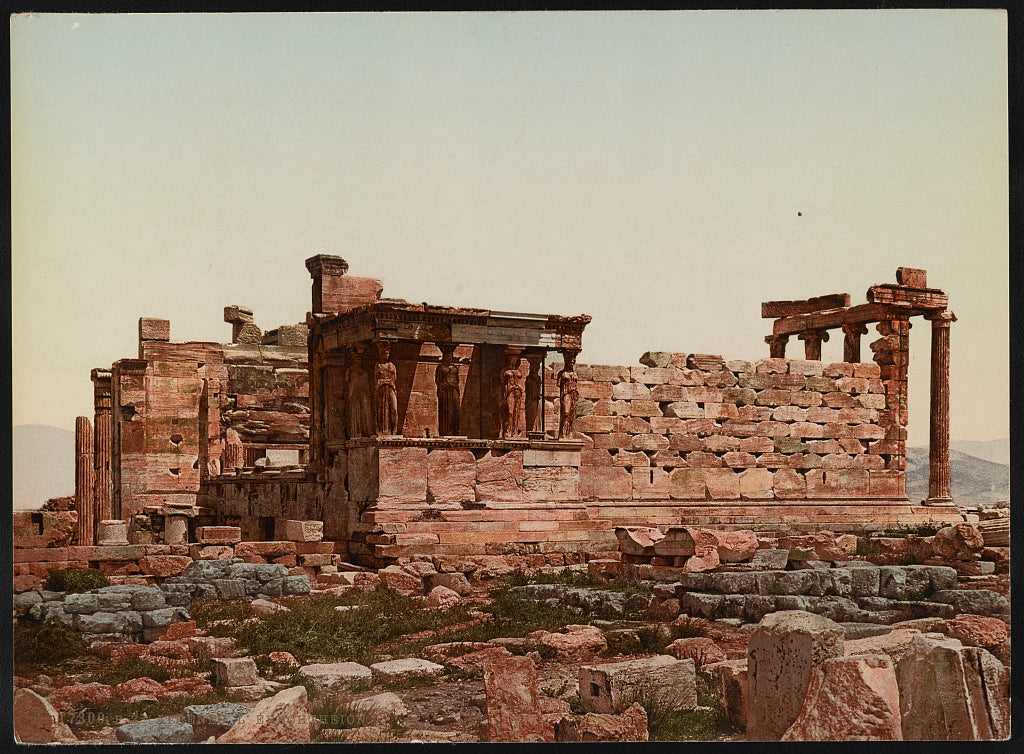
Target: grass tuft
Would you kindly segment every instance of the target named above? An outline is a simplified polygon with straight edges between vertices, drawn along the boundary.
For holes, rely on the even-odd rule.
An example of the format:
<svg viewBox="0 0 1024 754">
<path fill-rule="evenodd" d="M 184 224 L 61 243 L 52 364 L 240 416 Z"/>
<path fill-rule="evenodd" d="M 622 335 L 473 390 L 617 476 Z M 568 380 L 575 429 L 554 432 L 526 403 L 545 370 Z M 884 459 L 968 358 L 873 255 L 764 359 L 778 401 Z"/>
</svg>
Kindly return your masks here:
<svg viewBox="0 0 1024 754">
<path fill-rule="evenodd" d="M 110 585 L 107 577 L 97 569 L 85 569 L 71 567 L 63 569 L 48 569 L 47 577 L 43 588 L 50 591 L 70 593 L 86 593 L 93 589 L 101 588 Z"/>
<path fill-rule="evenodd" d="M 712 679 L 707 674 L 697 673 L 698 706 L 694 709 L 684 709 L 678 701 L 669 697 L 655 688 L 641 687 L 628 697 L 621 705 L 620 712 L 638 701 L 647 713 L 649 738 L 653 741 L 715 740 L 725 735 L 737 733 L 740 729 L 729 718 L 723 708 L 714 688 Z"/>
</svg>

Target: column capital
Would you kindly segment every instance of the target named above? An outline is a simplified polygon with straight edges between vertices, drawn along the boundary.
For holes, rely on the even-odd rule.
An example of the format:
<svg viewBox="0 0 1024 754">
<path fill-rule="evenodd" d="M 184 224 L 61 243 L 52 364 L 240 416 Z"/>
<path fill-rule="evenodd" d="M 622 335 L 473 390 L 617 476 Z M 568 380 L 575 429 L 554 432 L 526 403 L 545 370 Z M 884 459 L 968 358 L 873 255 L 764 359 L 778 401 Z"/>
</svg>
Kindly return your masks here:
<svg viewBox="0 0 1024 754">
<path fill-rule="evenodd" d="M 867 334 L 868 330 L 866 323 L 848 323 L 841 326 L 843 332 L 847 335 L 862 335 Z"/>
<path fill-rule="evenodd" d="M 829 339 L 829 333 L 827 329 L 821 328 L 823 329 L 814 329 L 806 330 L 798 334 L 798 340 L 809 341 L 813 340 L 827 342 Z"/>
<path fill-rule="evenodd" d="M 956 315 L 951 310 L 943 310 L 924 314 L 924 318 L 932 322 L 932 328 L 945 327 L 949 327 L 951 323 L 957 321 Z"/>
</svg>

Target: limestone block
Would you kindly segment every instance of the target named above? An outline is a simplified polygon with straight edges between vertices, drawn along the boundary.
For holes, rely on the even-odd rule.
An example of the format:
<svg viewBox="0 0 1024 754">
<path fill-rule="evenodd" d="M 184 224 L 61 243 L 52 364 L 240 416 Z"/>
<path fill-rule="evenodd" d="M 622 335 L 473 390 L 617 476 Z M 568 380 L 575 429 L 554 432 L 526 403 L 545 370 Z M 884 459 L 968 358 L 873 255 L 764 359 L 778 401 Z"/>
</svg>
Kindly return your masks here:
<svg viewBox="0 0 1024 754">
<path fill-rule="evenodd" d="M 232 526 L 206 526 L 204 527 L 197 527 L 196 534 L 199 543 L 206 545 L 234 545 L 241 542 L 241 528 Z"/>
<path fill-rule="evenodd" d="M 281 531 L 274 533 L 281 539 L 293 542 L 318 542 L 323 540 L 323 521 L 315 520 L 286 520 L 278 519 L 276 523 Z"/>
<path fill-rule="evenodd" d="M 250 711 L 249 707 L 228 702 L 222 702 L 217 704 L 193 705 L 184 708 L 183 713 L 185 721 L 192 726 L 197 740 L 205 740 L 211 736 L 218 736 L 226 732 L 236 723 Z"/>
<path fill-rule="evenodd" d="M 20 743 L 31 744 L 77 743 L 78 740 L 68 726 L 61 721 L 58 711 L 45 699 L 35 692 L 27 688 L 18 688 L 14 693 L 12 714 L 15 740 Z"/>
<path fill-rule="evenodd" d="M 585 500 L 628 500 L 632 498 L 632 475 L 625 467 L 607 466 L 583 466 L 580 470 L 579 477 L 581 498 Z M 703 497 L 703 483 L 700 490 Z"/>
<path fill-rule="evenodd" d="M 121 725 L 115 731 L 115 736 L 118 741 L 124 743 L 147 744 L 174 743 L 192 743 L 194 734 L 192 726 L 174 717 L 160 717 Z"/>
<path fill-rule="evenodd" d="M 490 741 L 523 742 L 533 742 L 550 741 L 554 739 L 554 731 L 545 722 L 540 711 L 537 690 L 537 672 L 533 660 L 524 656 L 496 656 L 484 662 L 483 670 L 488 736 Z"/>
<path fill-rule="evenodd" d="M 398 681 L 416 677 L 425 677 L 434 678 L 439 676 L 444 670 L 443 666 L 420 658 L 406 658 L 402 659 L 375 663 L 370 666 L 373 683 L 385 683 Z"/>
<path fill-rule="evenodd" d="M 555 724 L 555 740 L 559 742 L 645 742 L 649 740 L 647 713 L 641 704 L 633 703 L 619 715 L 590 713 L 579 716 L 575 715 L 563 715 Z"/>
<path fill-rule="evenodd" d="M 310 664 L 302 667 L 299 671 L 299 676 L 310 680 L 317 688 L 325 690 L 340 688 L 353 683 L 364 682 L 372 682 L 372 672 L 368 667 L 352 662 L 342 662 L 340 663 Z"/>
<path fill-rule="evenodd" d="M 225 733 L 216 740 L 217 743 L 310 743 L 312 718 L 309 713 L 307 692 L 304 686 L 293 686 L 273 696 L 262 699 L 247 714 L 242 717 Z"/>
<path fill-rule="evenodd" d="M 1009 613 L 1010 606 L 1008 600 L 1000 594 L 989 590 L 981 589 L 961 590 L 947 589 L 935 592 L 930 599 L 935 602 L 950 604 L 957 613 L 966 613 L 976 615 L 998 615 Z"/>
<path fill-rule="evenodd" d="M 523 451 L 511 451 L 499 454 L 493 451 L 477 461 L 476 498 L 478 502 L 496 501 L 505 502 L 522 502 L 523 466 Z"/>
<path fill-rule="evenodd" d="M 1005 643 L 1009 637 L 1008 626 L 1004 621 L 996 618 L 965 614 L 944 622 L 940 630 L 949 637 L 959 640 L 965 646 L 982 647 L 991 650 Z"/>
<path fill-rule="evenodd" d="M 255 662 L 250 658 L 217 658 L 213 660 L 217 678 L 226 686 L 230 687 L 237 686 L 249 686 L 256 683 L 258 676 Z"/>
<path fill-rule="evenodd" d="M 751 561 L 754 568 L 761 570 L 781 570 L 785 568 L 789 557 L 789 551 L 784 549 L 761 549 L 753 554 Z"/>
<path fill-rule="evenodd" d="M 653 657 L 596 665 L 583 665 L 579 671 L 579 691 L 581 699 L 588 699 L 597 713 L 610 714 L 635 700 L 636 696 L 652 692 L 663 698 L 670 698 L 684 709 L 691 709 L 697 705 L 695 664 L 693 658 L 679 659 L 666 655 L 657 655 Z"/>
<path fill-rule="evenodd" d="M 667 645 L 663 651 L 667 654 L 678 659 L 693 659 L 697 666 L 703 668 L 707 665 L 727 660 L 725 653 L 716 645 L 712 639 L 704 637 L 679 638 Z"/>
<path fill-rule="evenodd" d="M 844 645 L 844 652 L 846 656 L 884 654 L 890 657 L 894 664 L 899 662 L 909 649 L 914 639 L 921 631 L 916 628 L 896 628 L 885 634 L 846 641 Z"/>
<path fill-rule="evenodd" d="M 747 723 L 747 701 L 748 687 L 747 658 L 742 658 L 709 664 L 702 667 L 702 672 L 709 674 L 712 678 L 720 700 L 724 709 L 732 722 L 745 727 Z"/>
<path fill-rule="evenodd" d="M 428 452 L 426 460 L 427 482 L 428 492 L 437 503 L 454 503 L 471 502 L 475 500 L 475 490 L 477 467 L 472 451 L 451 449 L 433 449 Z"/>
<path fill-rule="evenodd" d="M 814 669 L 802 706 L 796 719 L 780 738 L 784 741 L 873 740 L 903 740 L 901 725 L 899 693 L 894 665 L 887 655 L 868 655 L 861 657 L 829 658 Z"/>
<path fill-rule="evenodd" d="M 740 497 L 744 499 L 762 499 L 774 497 L 773 490 L 774 478 L 772 473 L 769 469 L 749 468 L 739 474 L 739 489 Z"/>
<path fill-rule="evenodd" d="M 190 653 L 197 658 L 206 659 L 226 657 L 233 651 L 234 641 L 233 637 L 215 637 L 201 636 L 199 637 L 188 637 L 187 642 Z"/>
<path fill-rule="evenodd" d="M 752 634 L 748 644 L 749 685 L 747 735 L 748 740 L 778 741 L 798 716 L 814 670 L 830 658 L 843 656 L 844 633 L 841 627 L 829 619 L 801 611 L 782 611 L 767 615 Z"/>
<path fill-rule="evenodd" d="M 920 634 L 915 636 L 907 652 L 897 665 L 896 671 L 899 688 L 903 735 L 906 740 L 990 740 L 1006 738 L 1009 734 L 1009 674 L 1005 667 L 984 648 L 964 647 L 958 640 L 935 634 Z"/>
<path fill-rule="evenodd" d="M 968 523 L 963 523 L 953 526 L 946 526 L 935 533 L 932 543 L 932 548 L 938 557 L 948 560 L 977 560 L 984 546 L 984 538 L 978 528 Z"/>
<path fill-rule="evenodd" d="M 127 522 L 122 520 L 106 520 L 98 522 L 97 527 L 97 541 L 99 546 L 122 545 L 128 545 L 127 528 Z"/>
</svg>

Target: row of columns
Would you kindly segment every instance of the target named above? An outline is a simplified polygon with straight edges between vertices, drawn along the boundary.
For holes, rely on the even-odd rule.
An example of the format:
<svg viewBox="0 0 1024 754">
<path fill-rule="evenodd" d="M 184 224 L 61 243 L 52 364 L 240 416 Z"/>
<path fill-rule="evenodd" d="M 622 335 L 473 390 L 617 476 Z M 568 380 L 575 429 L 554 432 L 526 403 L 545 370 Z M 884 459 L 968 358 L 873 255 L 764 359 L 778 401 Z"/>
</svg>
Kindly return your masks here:
<svg viewBox="0 0 1024 754">
<path fill-rule="evenodd" d="M 949 392 L 950 324 L 956 321 L 956 315 L 946 309 L 923 315 L 932 324 L 931 341 L 929 466 L 929 495 L 924 504 L 944 505 L 952 502 L 949 457 Z M 859 363 L 861 359 L 861 336 L 868 332 L 866 323 L 849 323 L 841 326 L 844 333 L 844 362 Z M 797 336 L 805 344 L 805 359 L 821 360 L 821 343 L 830 339 L 826 328 L 806 330 Z M 776 335 L 765 336 L 772 358 L 785 358 L 786 346 L 790 336 L 786 334 Z M 906 365 L 902 364 L 901 382 L 906 386 Z M 905 394 L 897 397 L 904 403 L 895 410 L 905 412 Z M 884 336 L 883 327 L 891 323 L 879 322 L 879 330 Z M 905 330 L 909 330 L 909 320 L 899 320 L 905 323 Z"/>
</svg>

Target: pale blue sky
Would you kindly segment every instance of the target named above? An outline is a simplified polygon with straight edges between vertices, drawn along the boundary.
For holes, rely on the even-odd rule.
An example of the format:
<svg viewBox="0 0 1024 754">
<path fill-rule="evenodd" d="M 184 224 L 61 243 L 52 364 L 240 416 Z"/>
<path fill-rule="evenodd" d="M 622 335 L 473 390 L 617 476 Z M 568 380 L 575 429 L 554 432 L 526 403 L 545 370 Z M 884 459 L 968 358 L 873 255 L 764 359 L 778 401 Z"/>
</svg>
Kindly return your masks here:
<svg viewBox="0 0 1024 754">
<path fill-rule="evenodd" d="M 767 355 L 760 301 L 848 291 L 858 303 L 871 283 L 893 282 L 897 265 L 928 268 L 930 284 L 945 289 L 960 320 L 953 329 L 952 432 L 954 439 L 991 439 L 1008 435 L 1006 16 L 1002 11 L 764 12 L 177 15 L 44 15 L 11 20 L 14 421 L 72 428 L 75 415 L 91 415 L 90 369 L 134 354 L 138 316 L 169 317 L 174 340 L 225 340 L 224 304 L 248 304 L 264 329 L 305 318 L 310 284 L 302 260 L 315 253 L 341 254 L 354 274 L 380 278 L 386 295 L 443 304 L 593 316 L 580 362 L 632 364 L 647 349 L 721 353 L 742 359 Z M 927 444 L 929 329 L 922 321 L 912 330 L 911 443 Z M 841 340 L 825 343 L 825 358 L 841 359 Z"/>
</svg>

